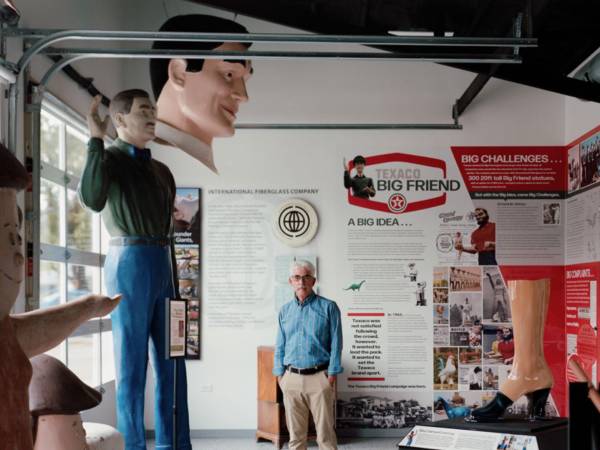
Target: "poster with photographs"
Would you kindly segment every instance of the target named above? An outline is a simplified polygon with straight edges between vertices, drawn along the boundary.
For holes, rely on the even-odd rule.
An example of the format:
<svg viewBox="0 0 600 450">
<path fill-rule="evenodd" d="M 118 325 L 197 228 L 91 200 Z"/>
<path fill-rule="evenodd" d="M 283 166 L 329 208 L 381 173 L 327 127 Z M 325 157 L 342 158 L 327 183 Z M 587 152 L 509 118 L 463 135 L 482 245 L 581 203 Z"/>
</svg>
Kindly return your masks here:
<svg viewBox="0 0 600 450">
<path fill-rule="evenodd" d="M 434 393 L 433 421 L 437 421 L 451 419 L 458 417 L 468 416 L 471 410 L 482 406 L 482 399 L 480 393 L 472 391 L 455 391 L 447 392 L 438 392 Z"/>
<path fill-rule="evenodd" d="M 501 383 L 508 375 L 514 354 L 510 306 L 505 283 L 497 266 L 457 266 L 433 267 L 434 305 L 433 312 L 434 340 L 434 403 L 433 420 L 467 416 L 472 409 L 484 405 L 493 398 Z"/>
<path fill-rule="evenodd" d="M 171 299 L 167 304 L 168 331 L 167 335 L 168 339 L 168 343 L 167 347 L 169 358 L 181 358 L 186 356 L 185 344 L 186 336 L 186 301 L 179 299 Z"/>
<path fill-rule="evenodd" d="M 175 245 L 200 245 L 201 231 L 201 211 L 200 207 L 201 201 L 201 190 L 198 188 L 177 188 L 173 213 Z"/>
<path fill-rule="evenodd" d="M 433 421 L 468 416 L 473 409 L 485 405 L 493 400 L 500 386 L 510 375 L 515 352 L 512 316 L 506 283 L 498 266 L 457 266 L 433 267 L 433 290 L 448 289 L 441 295 L 434 295 L 433 316 L 433 405 Z M 526 414 L 527 399 L 523 396 L 508 409 L 509 414 Z M 549 398 L 546 408 L 546 415 L 553 416 L 557 414 L 556 404 Z"/>
<path fill-rule="evenodd" d="M 432 408 L 429 396 L 426 392 L 387 392 L 383 394 L 379 392 L 369 391 L 363 393 L 347 392 L 340 392 L 337 401 L 337 428 L 371 428 L 381 429 L 410 427 L 423 422 L 432 420 Z"/>
<path fill-rule="evenodd" d="M 173 215 L 174 223 L 175 257 L 177 266 L 179 296 L 188 300 L 187 320 L 186 359 L 200 359 L 200 327 L 201 263 L 200 259 L 201 243 L 201 190 L 197 188 L 177 188 Z"/>
</svg>

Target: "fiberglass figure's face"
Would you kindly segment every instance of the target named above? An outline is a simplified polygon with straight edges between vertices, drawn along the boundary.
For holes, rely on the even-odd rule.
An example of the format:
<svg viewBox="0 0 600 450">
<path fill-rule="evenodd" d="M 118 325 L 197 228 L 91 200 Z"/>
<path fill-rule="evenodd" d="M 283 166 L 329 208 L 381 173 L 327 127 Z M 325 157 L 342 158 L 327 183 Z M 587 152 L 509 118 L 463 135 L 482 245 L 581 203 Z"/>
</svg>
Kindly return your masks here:
<svg viewBox="0 0 600 450">
<path fill-rule="evenodd" d="M 23 268 L 24 258 L 22 251 L 22 239 L 20 235 L 20 224 L 16 200 L 16 190 L 8 188 L 0 188 L 0 319 L 3 319 L 10 311 L 16 300 L 24 274 Z"/>
<path fill-rule="evenodd" d="M 148 98 L 142 97 L 134 97 L 129 113 L 126 114 L 118 113 L 116 119 L 116 124 L 119 134 L 125 141 L 130 143 L 137 142 L 149 142 L 155 138 L 156 112 L 156 108 L 152 101 Z"/>
<path fill-rule="evenodd" d="M 206 59 L 200 71 L 196 72 L 189 72 L 185 71 L 187 63 L 182 59 L 172 59 L 169 64 L 169 81 L 175 89 L 176 100 L 187 123 L 183 124 L 183 128 L 205 142 L 211 142 L 213 137 L 228 137 L 234 134 L 234 126 L 240 104 L 248 101 L 248 95 L 246 89 L 246 84 L 252 73 L 251 61 Z M 246 47 L 242 44 L 229 42 L 216 47 L 213 51 L 247 51 Z"/>
</svg>

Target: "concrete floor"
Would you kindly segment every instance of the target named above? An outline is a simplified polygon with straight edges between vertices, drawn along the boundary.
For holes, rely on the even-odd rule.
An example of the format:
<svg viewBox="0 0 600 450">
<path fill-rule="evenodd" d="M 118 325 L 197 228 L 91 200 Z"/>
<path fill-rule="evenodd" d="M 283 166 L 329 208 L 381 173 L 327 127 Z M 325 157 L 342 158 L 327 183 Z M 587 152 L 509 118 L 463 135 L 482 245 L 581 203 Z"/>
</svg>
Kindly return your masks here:
<svg viewBox="0 0 600 450">
<path fill-rule="evenodd" d="M 252 439 L 246 438 L 205 438 L 201 439 L 192 439 L 192 445 L 194 450 L 276 450 L 272 443 L 262 441 L 258 443 Z M 339 440 L 338 445 L 338 450 L 392 450 L 397 449 L 397 444 L 401 438 L 344 438 Z M 309 442 L 309 449 L 318 449 L 316 442 Z M 148 441 L 148 450 L 154 450 L 153 441 Z M 282 449 L 288 448 L 286 443 Z"/>
</svg>

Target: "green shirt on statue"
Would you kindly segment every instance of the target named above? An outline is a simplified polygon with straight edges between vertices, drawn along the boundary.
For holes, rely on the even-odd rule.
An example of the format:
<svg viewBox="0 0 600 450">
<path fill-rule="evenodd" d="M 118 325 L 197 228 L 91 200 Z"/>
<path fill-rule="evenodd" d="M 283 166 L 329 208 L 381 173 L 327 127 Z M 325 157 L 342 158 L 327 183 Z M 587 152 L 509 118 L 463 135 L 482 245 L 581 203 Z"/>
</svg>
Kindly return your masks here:
<svg viewBox="0 0 600 450">
<path fill-rule="evenodd" d="M 105 149 L 103 141 L 97 138 L 91 138 L 88 144 L 88 155 L 78 189 L 81 202 L 89 208 L 97 212 L 101 212 L 110 237 L 125 236 L 139 236 L 161 238 L 169 237 L 171 233 L 171 220 L 176 190 L 174 179 L 167 166 L 151 158 L 150 149 L 138 149 L 132 145 L 119 139 L 115 140 L 113 145 Z"/>
</svg>

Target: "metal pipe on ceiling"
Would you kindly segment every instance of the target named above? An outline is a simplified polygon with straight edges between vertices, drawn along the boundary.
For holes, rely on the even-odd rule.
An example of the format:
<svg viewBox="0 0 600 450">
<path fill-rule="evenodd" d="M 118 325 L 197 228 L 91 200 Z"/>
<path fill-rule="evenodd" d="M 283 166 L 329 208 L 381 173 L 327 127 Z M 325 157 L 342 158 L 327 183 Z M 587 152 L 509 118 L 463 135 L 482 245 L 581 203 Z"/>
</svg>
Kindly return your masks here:
<svg viewBox="0 0 600 450">
<path fill-rule="evenodd" d="M 301 124 L 269 123 L 257 123 L 237 124 L 234 128 L 242 130 L 421 130 L 425 129 L 432 130 L 462 130 L 462 126 L 456 119 L 453 123 L 361 123 L 311 124 L 307 123 Z M 42 92 L 50 81 L 53 76 L 65 67 L 77 60 L 85 59 L 87 55 L 79 55 L 57 61 L 43 76 L 37 89 L 37 92 Z"/>
<path fill-rule="evenodd" d="M 311 43 L 316 44 L 337 43 L 371 45 L 447 46 L 490 47 L 537 47 L 537 38 L 500 37 L 420 36 L 400 36 L 396 34 L 384 35 L 343 35 L 300 33 L 203 33 L 156 31 L 77 30 L 9 28 L 0 31 L 3 36 L 10 37 L 48 38 L 55 42 L 67 39 L 87 40 L 172 41 L 236 42 L 290 43 L 294 44 Z"/>
<path fill-rule="evenodd" d="M 154 41 L 158 40 L 165 41 L 235 42 L 293 43 L 344 44 L 382 45 L 399 46 L 444 46 L 455 47 L 459 46 L 476 47 L 537 47 L 537 38 L 488 38 L 454 37 L 372 36 L 289 34 L 190 33 L 178 32 L 109 31 L 85 30 L 68 30 L 66 31 L 52 32 L 32 45 L 22 56 L 17 65 L 19 71 L 26 67 L 34 56 L 45 48 L 55 43 L 70 39 L 99 41 L 104 40 Z"/>
<path fill-rule="evenodd" d="M 0 37 L 31 37 L 40 38 L 22 56 L 16 65 L 5 61 L 5 67 L 19 76 L 37 53 L 43 52 L 49 55 L 68 56 L 65 60 L 55 63 L 43 77 L 42 89 L 56 72 L 72 62 L 86 58 L 170 58 L 178 56 L 189 58 L 284 59 L 309 59 L 411 61 L 451 63 L 482 63 L 513 64 L 521 62 L 521 58 L 513 55 L 451 54 L 424 54 L 373 52 L 293 52 L 289 51 L 215 52 L 180 51 L 143 49 L 47 49 L 51 44 L 68 40 L 116 41 L 183 41 L 218 42 L 248 42 L 306 44 L 351 44 L 405 46 L 477 47 L 508 47 L 516 49 L 522 47 L 537 47 L 537 38 L 496 38 L 408 36 L 315 35 L 311 34 L 261 34 L 158 32 L 132 31 L 72 30 L 27 29 L 8 28 L 0 31 Z M 253 129 L 421 129 L 461 129 L 460 125 L 456 122 L 452 124 L 252 124 L 240 125 L 240 128 Z M 16 134 L 16 117 L 11 119 L 9 138 L 14 147 Z M 17 96 L 16 89 L 12 96 Z"/>
<path fill-rule="evenodd" d="M 304 124 L 260 123 L 237 124 L 234 128 L 244 130 L 337 130 L 429 130 L 462 130 L 462 125 L 456 122 L 454 123 L 350 123 L 312 124 L 308 123 Z"/>
<path fill-rule="evenodd" d="M 179 57 L 189 59 L 238 59 L 242 60 L 309 59 L 358 60 L 401 61 L 411 61 L 445 63 L 475 63 L 498 64 L 518 64 L 522 62 L 521 57 L 513 55 L 453 53 L 446 54 L 371 52 L 339 52 L 317 51 L 236 51 L 188 50 L 151 49 L 107 49 L 85 48 L 49 48 L 40 53 L 47 55 L 72 57 L 77 58 L 115 58 L 144 59 L 148 58 L 169 59 Z"/>
</svg>

